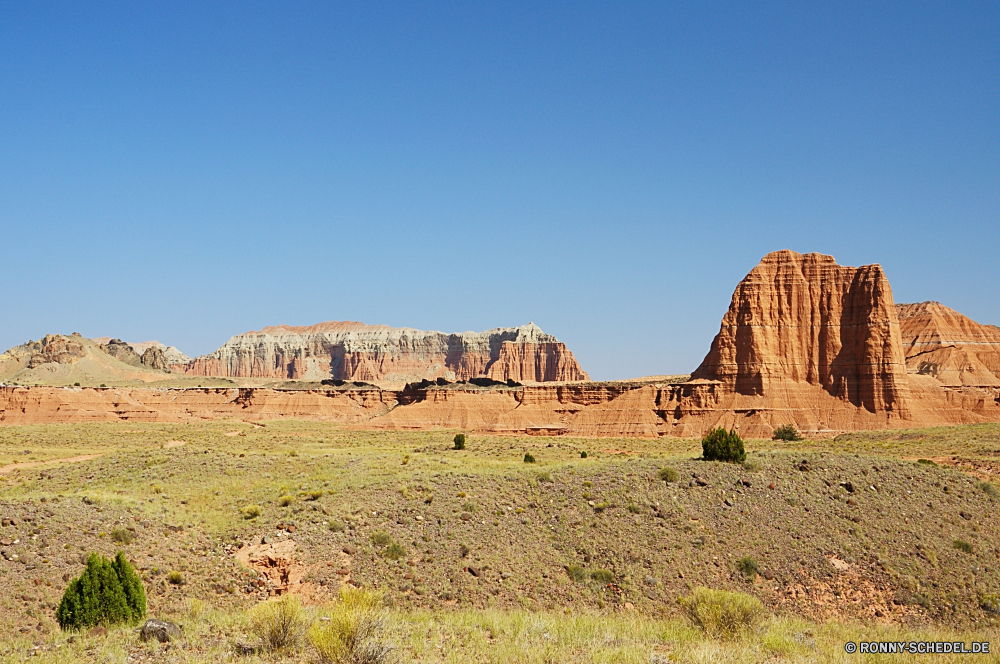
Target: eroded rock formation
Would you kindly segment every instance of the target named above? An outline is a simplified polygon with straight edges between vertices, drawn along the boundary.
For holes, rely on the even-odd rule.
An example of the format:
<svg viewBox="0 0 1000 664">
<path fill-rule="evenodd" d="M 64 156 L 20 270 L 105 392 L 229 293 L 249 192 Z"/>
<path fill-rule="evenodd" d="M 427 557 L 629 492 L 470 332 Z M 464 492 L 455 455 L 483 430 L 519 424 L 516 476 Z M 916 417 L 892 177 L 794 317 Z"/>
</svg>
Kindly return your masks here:
<svg viewBox="0 0 1000 664">
<path fill-rule="evenodd" d="M 905 412 L 908 393 L 905 358 L 889 282 L 878 264 L 856 268 L 837 265 L 833 257 L 814 253 L 804 255 L 785 250 L 769 254 L 740 282 L 709 353 L 691 378 L 719 381 L 728 389 L 742 395 L 768 395 L 803 384 L 821 387 L 831 395 L 870 412 Z"/>
<path fill-rule="evenodd" d="M 324 379 L 402 383 L 440 377 L 457 381 L 485 375 L 498 380 L 535 381 L 577 381 L 590 379 L 564 344 L 532 324 L 514 328 L 498 328 L 480 333 L 449 334 L 350 322 L 329 322 L 307 327 L 276 326 L 235 336 L 213 354 L 197 358 L 187 365 L 173 365 L 172 369 L 192 375 L 253 378 Z"/>
<path fill-rule="evenodd" d="M 1000 386 L 1000 329 L 994 326 L 982 325 L 937 302 L 928 302 L 898 305 L 897 309 L 908 371 L 914 374 L 932 376 L 946 386 L 952 387 L 971 386 Z"/>
</svg>

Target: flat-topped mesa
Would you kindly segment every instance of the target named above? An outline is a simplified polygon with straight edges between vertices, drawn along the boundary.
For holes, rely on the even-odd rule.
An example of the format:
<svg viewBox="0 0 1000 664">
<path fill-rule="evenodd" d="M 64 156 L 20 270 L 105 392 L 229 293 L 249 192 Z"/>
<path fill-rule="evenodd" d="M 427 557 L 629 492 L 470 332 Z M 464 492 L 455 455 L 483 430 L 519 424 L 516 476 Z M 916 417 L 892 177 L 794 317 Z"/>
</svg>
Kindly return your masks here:
<svg viewBox="0 0 1000 664">
<path fill-rule="evenodd" d="M 172 365 L 171 369 L 193 375 L 235 377 L 301 379 L 319 380 L 329 378 L 356 381 L 409 382 L 442 377 L 455 381 L 484 376 L 496 379 L 539 382 L 590 380 L 565 345 L 533 324 L 512 328 L 498 328 L 479 333 L 469 332 L 454 334 L 349 322 L 323 322 L 309 327 L 275 326 L 235 336 L 213 354 L 200 357 L 185 365 Z"/>
<path fill-rule="evenodd" d="M 708 354 L 691 378 L 721 381 L 726 390 L 745 395 L 774 396 L 803 384 L 822 387 L 829 394 L 872 413 L 888 413 L 907 418 L 909 391 L 903 346 L 890 286 L 881 267 L 876 264 L 856 268 L 837 265 L 833 257 L 816 253 L 802 254 L 786 250 L 768 254 L 739 284 Z"/>
<path fill-rule="evenodd" d="M 1000 329 L 994 326 L 983 325 L 937 302 L 929 301 L 920 303 L 897 305 L 897 309 L 908 371 L 912 374 L 932 376 L 948 387 L 983 387 L 1000 386 Z"/>
</svg>

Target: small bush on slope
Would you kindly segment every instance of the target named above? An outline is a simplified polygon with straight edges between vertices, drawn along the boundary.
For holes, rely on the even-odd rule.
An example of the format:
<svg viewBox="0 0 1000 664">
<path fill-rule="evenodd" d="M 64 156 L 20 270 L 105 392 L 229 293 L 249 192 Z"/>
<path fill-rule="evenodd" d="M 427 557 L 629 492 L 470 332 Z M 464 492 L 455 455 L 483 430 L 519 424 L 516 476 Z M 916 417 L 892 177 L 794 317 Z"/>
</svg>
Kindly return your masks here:
<svg viewBox="0 0 1000 664">
<path fill-rule="evenodd" d="M 316 649 L 321 662 L 332 664 L 383 664 L 394 660 L 394 648 L 385 637 L 385 616 L 379 607 L 381 598 L 376 592 L 346 587 L 341 588 L 340 602 L 333 605 L 324 616 L 309 629 L 307 636 L 309 642 Z"/>
<path fill-rule="evenodd" d="M 730 592 L 699 587 L 695 589 L 691 596 L 680 598 L 680 603 L 689 619 L 708 634 L 725 638 L 734 638 L 755 628 L 763 620 L 765 609 L 760 600 L 747 594 Z"/>
<path fill-rule="evenodd" d="M 266 651 L 271 652 L 295 648 L 300 644 L 307 625 L 307 621 L 298 599 L 290 595 L 286 595 L 280 600 L 263 602 L 252 608 L 249 613 L 249 631 L 259 639 L 261 648 Z"/>
<path fill-rule="evenodd" d="M 136 622 L 146 615 L 146 598 L 143 584 L 121 552 L 117 553 L 114 562 L 95 553 L 88 557 L 86 568 L 80 577 L 72 580 L 66 590 L 55 615 L 63 630 L 75 630 L 96 625 L 111 625 Z"/>
<path fill-rule="evenodd" d="M 702 440 L 703 458 L 708 461 L 722 461 L 732 463 L 743 463 L 746 459 L 743 439 L 734 431 L 726 431 L 722 426 L 709 431 Z"/>
</svg>

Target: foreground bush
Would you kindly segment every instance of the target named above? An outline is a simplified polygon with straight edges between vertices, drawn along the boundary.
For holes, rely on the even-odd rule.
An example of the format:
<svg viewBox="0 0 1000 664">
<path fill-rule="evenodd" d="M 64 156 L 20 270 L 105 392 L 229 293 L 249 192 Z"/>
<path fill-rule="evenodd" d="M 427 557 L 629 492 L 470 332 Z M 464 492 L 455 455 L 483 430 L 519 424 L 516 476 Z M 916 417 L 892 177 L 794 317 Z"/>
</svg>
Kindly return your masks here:
<svg viewBox="0 0 1000 664">
<path fill-rule="evenodd" d="M 726 431 L 722 426 L 709 431 L 702 440 L 703 458 L 709 461 L 722 461 L 732 463 L 743 463 L 746 459 L 746 453 L 744 447 L 744 442 L 736 431 Z"/>
<path fill-rule="evenodd" d="M 297 598 L 286 594 L 281 600 L 264 602 L 252 608 L 249 612 L 249 631 L 258 638 L 262 650 L 272 652 L 296 648 L 300 645 L 306 628 L 307 622 L 304 612 Z"/>
<path fill-rule="evenodd" d="M 146 597 L 143 585 L 122 552 L 118 552 L 113 562 L 97 554 L 91 554 L 88 558 L 86 568 L 80 577 L 72 580 L 66 590 L 56 612 L 56 617 L 63 630 L 74 630 L 99 625 L 109 626 L 124 623 L 135 623 L 146 616 Z"/>
<path fill-rule="evenodd" d="M 394 648 L 387 640 L 385 615 L 380 608 L 381 596 L 376 592 L 344 586 L 341 590 L 340 601 L 332 606 L 308 631 L 307 638 L 319 655 L 319 661 L 330 664 L 383 664 L 394 661 Z"/>
<path fill-rule="evenodd" d="M 733 638 L 756 628 L 763 618 L 765 609 L 760 600 L 747 594 L 715 590 L 700 587 L 695 590 L 691 596 L 680 598 L 680 603 L 689 619 L 708 634 L 725 638 Z"/>
</svg>

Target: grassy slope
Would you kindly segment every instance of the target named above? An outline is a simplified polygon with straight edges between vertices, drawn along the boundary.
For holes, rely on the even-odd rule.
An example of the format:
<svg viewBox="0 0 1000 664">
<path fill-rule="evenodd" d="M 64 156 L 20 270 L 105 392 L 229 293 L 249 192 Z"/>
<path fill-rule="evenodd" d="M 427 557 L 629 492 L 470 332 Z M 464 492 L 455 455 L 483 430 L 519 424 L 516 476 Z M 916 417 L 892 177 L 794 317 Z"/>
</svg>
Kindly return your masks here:
<svg viewBox="0 0 1000 664">
<path fill-rule="evenodd" d="M 469 652 L 529 652 L 533 661 L 574 661 L 593 651 L 592 661 L 650 661 L 650 652 L 682 652 L 689 661 L 710 661 L 721 647 L 735 661 L 756 661 L 776 651 L 808 662 L 869 619 L 887 629 L 928 629 L 928 624 L 952 625 L 967 636 L 992 632 L 993 616 L 978 609 L 979 594 L 998 592 L 996 503 L 959 471 L 905 461 L 901 457 L 955 457 L 986 462 L 1000 456 L 1000 424 L 864 435 L 801 443 L 752 442 L 755 471 L 692 460 L 700 451 L 696 441 L 472 437 L 465 452 L 451 452 L 447 432 L 392 433 L 358 432 L 319 423 L 280 421 L 259 429 L 239 422 L 192 425 L 56 425 L 0 428 L 0 464 L 99 453 L 101 458 L 78 464 L 56 464 L 9 472 L 0 483 L 0 512 L 36 520 L 0 530 L 30 562 L 0 561 L 0 631 L 25 641 L 64 642 L 51 617 L 67 574 L 79 573 L 79 554 L 95 549 L 110 554 L 119 546 L 107 536 L 117 524 L 132 524 L 140 536 L 125 550 L 143 571 L 154 614 L 180 616 L 203 635 L 185 647 L 226 649 L 231 634 L 240 631 L 241 609 L 257 601 L 249 575 L 235 564 L 225 546 L 259 537 L 280 522 L 295 521 L 301 561 L 316 564 L 312 580 L 336 583 L 333 567 L 323 568 L 347 542 L 357 546 L 351 578 L 387 590 L 409 653 L 434 661 L 476 661 Z M 701 639 L 676 623 L 675 598 L 699 584 L 759 595 L 779 617 L 768 633 L 736 648 Z M 614 587 L 569 581 L 564 565 L 613 571 Z M 386 560 L 370 539 L 381 530 L 403 545 L 413 566 Z M 776 578 L 746 580 L 734 563 L 747 555 Z M 669 486 L 655 479 L 664 464 L 677 468 L 685 481 Z M 124 634 L 94 646 L 96 650 L 133 648 Z M 238 511 L 250 502 L 262 506 L 263 516 L 246 521 Z M 194 599 L 206 602 L 210 610 L 201 617 L 184 617 Z M 181 570 L 186 586 L 164 584 L 162 571 Z M 547 639 L 523 624 L 546 625 L 563 636 Z M 484 639 L 483 621 L 499 621 L 493 642 Z M 709 481 L 708 487 L 688 487 L 693 472 Z M 830 564 L 831 555 L 853 566 L 843 573 Z M 972 554 L 953 548 L 955 538 L 973 544 Z M 288 508 L 277 505 L 284 493 L 299 496 Z M 853 495 L 838 487 L 846 479 L 857 485 Z M 304 500 L 307 491 L 325 491 L 317 501 Z M 329 522 L 345 523 L 346 532 L 331 532 Z M 479 579 L 463 571 L 466 565 L 483 570 Z M 527 449 L 540 463 L 520 462 Z M 810 471 L 797 470 L 802 459 L 810 459 Z M 184 440 L 185 446 L 163 449 L 172 440 Z M 627 456 L 601 450 L 629 450 Z"/>
</svg>

